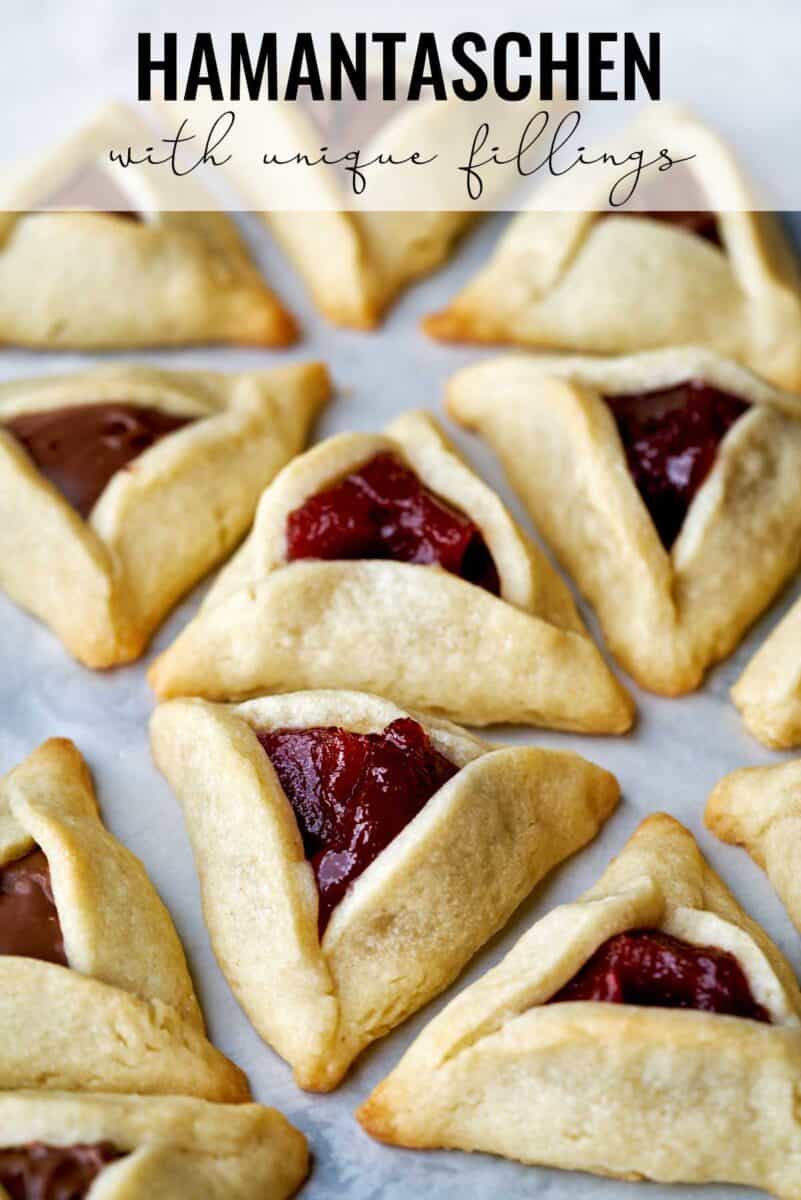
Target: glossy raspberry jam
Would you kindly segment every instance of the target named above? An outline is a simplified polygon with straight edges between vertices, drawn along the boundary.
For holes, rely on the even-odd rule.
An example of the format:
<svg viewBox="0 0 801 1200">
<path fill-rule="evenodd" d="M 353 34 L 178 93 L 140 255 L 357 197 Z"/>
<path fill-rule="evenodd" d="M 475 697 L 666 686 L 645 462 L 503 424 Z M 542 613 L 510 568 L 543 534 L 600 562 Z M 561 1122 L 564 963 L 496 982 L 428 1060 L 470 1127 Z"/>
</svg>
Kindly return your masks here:
<svg viewBox="0 0 801 1200">
<path fill-rule="evenodd" d="M 737 1016 L 770 1024 L 769 1014 L 753 997 L 748 981 L 736 958 L 728 952 L 714 947 L 697 947 L 658 930 L 638 929 L 619 934 L 604 942 L 578 973 L 548 1002 L 593 1001 L 650 1007 L 692 1009 Z"/>
<path fill-rule="evenodd" d="M 257 732 L 258 739 L 268 755 L 296 816 L 307 856 L 315 872 L 320 896 L 319 925 L 321 937 L 333 910 L 349 886 L 420 811 L 431 796 L 454 775 L 458 769 L 433 747 L 424 729 L 410 717 L 393 721 L 379 734 L 360 734 L 333 727 Z"/>
<path fill-rule="evenodd" d="M 669 211 L 665 210 L 641 211 L 634 209 L 621 209 L 615 216 L 643 217 L 669 224 L 672 224 L 709 242 L 720 247 L 722 245 L 717 214 L 709 211 Z"/>
<path fill-rule="evenodd" d="M 12 1200 L 81 1200 L 86 1197 L 94 1181 L 107 1165 L 125 1155 L 109 1143 L 81 1144 L 70 1146 L 53 1146 L 35 1142 L 27 1145 L 9 1148 L 0 1148 L 0 1185 Z"/>
<path fill-rule="evenodd" d="M 670 549 L 679 533 L 692 500 L 713 466 L 719 446 L 725 435 L 748 407 L 743 401 L 700 380 L 694 379 L 671 387 L 650 392 L 605 397 L 615 417 L 619 434 L 624 446 L 631 475 L 650 513 L 665 548 Z"/>
<path fill-rule="evenodd" d="M 396 455 L 388 452 L 376 456 L 339 483 L 311 497 L 288 516 L 287 525 L 287 559 L 315 558 L 328 560 L 384 559 L 421 564 L 438 564 L 444 569 L 497 595 L 501 592 L 498 574 L 484 538 L 475 523 L 425 487 L 413 471 L 404 465 Z"/>
</svg>

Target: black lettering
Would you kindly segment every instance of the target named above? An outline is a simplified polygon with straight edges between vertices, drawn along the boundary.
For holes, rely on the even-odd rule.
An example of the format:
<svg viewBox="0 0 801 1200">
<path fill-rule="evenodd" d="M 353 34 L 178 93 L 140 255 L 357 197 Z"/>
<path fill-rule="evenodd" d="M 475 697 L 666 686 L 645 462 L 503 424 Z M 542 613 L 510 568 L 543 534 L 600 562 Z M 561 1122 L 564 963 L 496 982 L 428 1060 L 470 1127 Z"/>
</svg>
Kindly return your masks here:
<svg viewBox="0 0 801 1200">
<path fill-rule="evenodd" d="M 164 33 L 164 57 L 160 61 L 151 58 L 151 35 L 147 32 L 139 32 L 138 37 L 138 100 L 143 101 L 150 101 L 152 97 L 152 77 L 154 72 L 163 72 L 164 78 L 163 96 L 166 101 L 175 101 L 177 97 L 177 34 L 173 32 Z"/>
<path fill-rule="evenodd" d="M 195 37 L 195 41 L 188 71 L 184 93 L 184 100 L 195 101 L 200 86 L 209 88 L 213 100 L 222 101 L 224 96 L 211 35 L 210 33 L 197 33 Z"/>
<path fill-rule="evenodd" d="M 447 100 L 447 93 L 435 36 L 432 32 L 424 32 L 419 35 L 417 47 L 411 71 L 407 98 L 411 101 L 419 101 L 423 87 L 432 87 L 435 100 Z"/>
<path fill-rule="evenodd" d="M 366 34 L 362 32 L 355 34 L 355 61 L 351 56 L 340 33 L 332 33 L 330 41 L 330 99 L 336 101 L 342 100 L 342 90 L 343 74 L 347 76 L 350 87 L 357 100 L 364 101 L 367 97 L 367 79 Z"/>
<path fill-rule="evenodd" d="M 589 62 L 588 75 L 589 101 L 600 100 L 616 100 L 618 96 L 617 90 L 604 90 L 603 83 L 603 73 L 613 68 L 615 64 L 614 59 L 605 59 L 603 55 L 605 42 L 617 42 L 617 34 L 613 32 L 602 33 L 598 32 L 591 32 L 588 36 Z"/>
<path fill-rule="evenodd" d="M 299 87 L 304 87 L 309 89 L 311 99 L 322 102 L 325 98 L 318 64 L 311 33 L 306 32 L 297 34 L 287 75 L 285 98 L 292 101 L 297 99 Z"/>
<path fill-rule="evenodd" d="M 514 101 L 526 99 L 530 95 L 532 84 L 531 73 L 520 73 L 517 86 L 513 88 L 509 86 L 509 46 L 516 45 L 521 58 L 531 59 L 532 51 L 530 39 L 524 33 L 508 32 L 497 37 L 494 49 L 494 76 L 496 93 L 504 101 Z"/>
<path fill-rule="evenodd" d="M 246 35 L 240 32 L 231 33 L 230 100 L 238 101 L 241 97 L 243 75 L 245 81 L 246 93 L 249 99 L 256 100 L 261 97 L 265 69 L 267 72 L 267 86 L 266 99 L 272 101 L 277 100 L 277 46 L 275 33 L 266 33 L 262 35 L 257 62 L 254 69 L 250 55 Z"/>
<path fill-rule="evenodd" d="M 546 102 L 554 99 L 553 77 L 554 71 L 564 71 L 565 75 L 564 99 L 568 101 L 577 101 L 579 97 L 579 36 L 577 32 L 566 32 L 565 37 L 565 59 L 555 60 L 553 56 L 553 34 L 549 32 L 540 33 L 540 98 Z"/>
<path fill-rule="evenodd" d="M 468 47 L 478 52 L 487 52 L 486 40 L 477 32 L 469 32 L 458 35 L 454 40 L 452 46 L 452 54 L 456 65 L 463 69 L 473 82 L 473 87 L 468 86 L 463 78 L 454 78 L 452 85 L 454 95 L 459 99 L 470 101 L 485 98 L 487 91 L 487 76 L 485 70 L 475 62 L 468 52 Z"/>
<path fill-rule="evenodd" d="M 661 97 L 661 42 L 659 33 L 651 32 L 649 36 L 648 58 L 645 57 L 634 34 L 627 31 L 624 35 L 624 99 L 629 100 L 637 99 L 637 74 L 641 78 L 650 98 L 658 101 Z"/>
<path fill-rule="evenodd" d="M 379 32 L 372 34 L 372 41 L 382 47 L 382 100 L 387 101 L 393 101 L 397 99 L 397 47 L 406 41 L 406 34 L 395 32 Z"/>
</svg>

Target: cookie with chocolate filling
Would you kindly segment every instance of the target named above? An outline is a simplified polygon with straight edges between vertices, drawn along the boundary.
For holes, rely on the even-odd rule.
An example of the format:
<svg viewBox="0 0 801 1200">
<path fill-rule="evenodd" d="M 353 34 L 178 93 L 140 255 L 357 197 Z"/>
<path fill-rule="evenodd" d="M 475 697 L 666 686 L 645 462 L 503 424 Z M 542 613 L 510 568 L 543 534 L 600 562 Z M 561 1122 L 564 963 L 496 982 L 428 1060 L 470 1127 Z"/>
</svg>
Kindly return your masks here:
<svg viewBox="0 0 801 1200">
<path fill-rule="evenodd" d="M 152 1197 L 161 1200 L 199 1200 L 218 1196 L 230 1200 L 285 1200 L 294 1194 L 308 1173 L 309 1157 L 305 1138 L 278 1111 L 255 1104 L 222 1105 L 183 1097 L 145 1097 L 137 1095 L 82 1095 L 65 1092 L 8 1091 L 0 1093 L 0 1195 L 19 1200 L 100 1200 L 128 1200 L 132 1197 Z"/>
<path fill-rule="evenodd" d="M 21 380 L 0 385 L 0 584 L 16 602 L 47 624 L 79 661 L 96 669 L 134 660 L 177 600 L 233 549 L 250 524 L 261 490 L 304 444 L 310 425 L 329 395 L 329 378 L 323 365 L 311 364 L 232 374 L 111 366 L 72 375 Z"/>
</svg>

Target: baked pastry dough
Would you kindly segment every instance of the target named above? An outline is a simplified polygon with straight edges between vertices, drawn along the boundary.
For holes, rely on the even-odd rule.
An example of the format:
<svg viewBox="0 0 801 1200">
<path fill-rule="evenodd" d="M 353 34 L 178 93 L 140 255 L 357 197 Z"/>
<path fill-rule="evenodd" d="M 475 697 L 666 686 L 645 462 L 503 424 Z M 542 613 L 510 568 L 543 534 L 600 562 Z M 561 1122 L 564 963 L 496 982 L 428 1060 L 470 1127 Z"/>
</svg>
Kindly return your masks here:
<svg viewBox="0 0 801 1200">
<path fill-rule="evenodd" d="M 389 305 L 407 286 L 435 270 L 450 257 L 456 245 L 481 214 L 468 210 L 447 210 L 447 203 L 427 211 L 397 211 L 398 186 L 410 188 L 417 180 L 396 177 L 397 167 L 382 176 L 371 172 L 368 190 L 371 207 L 349 212 L 339 208 L 343 198 L 337 186 L 315 171 L 304 177 L 303 187 L 318 190 L 317 202 L 330 211 L 293 212 L 278 203 L 262 213 L 264 220 L 302 278 L 314 302 L 323 315 L 336 324 L 362 329 L 375 328 Z M 409 104 L 394 113 L 362 147 L 362 161 L 392 152 L 397 162 L 425 146 L 446 145 L 452 140 L 468 146 L 476 124 L 476 116 L 458 101 L 439 102 Z M 296 102 L 271 105 L 269 114 L 279 146 L 285 140 L 288 153 L 305 153 L 314 159 L 325 137 L 305 108 Z M 248 191 L 249 179 L 241 177 L 242 190 Z M 264 112 L 252 113 L 263 124 Z M 381 210 L 382 198 L 388 209 Z"/>
<path fill-rule="evenodd" d="M 0 1088 L 38 1088 L 99 1091 L 188 1094 L 223 1101 L 241 1101 L 250 1095 L 243 1074 L 208 1042 L 181 945 L 168 913 L 151 884 L 141 863 L 104 828 L 100 819 L 88 769 L 75 746 L 66 739 L 49 740 L 0 781 L 0 869 L 23 863 L 33 850 L 44 854 L 56 924 L 63 938 L 63 953 L 45 961 L 24 953 L 27 932 L 18 918 L 10 932 L 17 953 L 0 950 Z M 38 912 L 27 910 L 25 924 L 35 938 Z M 16 913 L 0 913 L 0 927 L 15 920 Z M 31 953 L 42 953 L 36 943 Z"/>
<path fill-rule="evenodd" d="M 282 691 L 306 687 L 356 687 L 473 724 L 513 721 L 584 731 L 620 733 L 631 726 L 632 704 L 609 671 L 580 620 L 566 586 L 495 495 L 458 456 L 431 418 L 419 412 L 404 415 L 381 435 L 353 434 L 331 438 L 290 463 L 263 495 L 251 536 L 217 579 L 199 613 L 151 669 L 150 680 L 160 698 L 193 693 L 209 699 L 234 699 L 263 690 Z M 393 454 L 426 486 L 475 523 L 489 550 L 500 580 L 500 597 L 435 566 L 375 559 L 287 561 L 287 521 L 299 506 L 382 454 Z"/>
<path fill-rule="evenodd" d="M 692 1183 L 723 1181 L 762 1187 L 787 1200 L 797 1196 L 801 1122 L 795 1100 L 801 1060 L 801 997 L 789 964 L 705 862 L 688 830 L 661 813 L 646 820 L 601 879 L 579 902 L 556 908 L 527 932 L 501 964 L 456 998 L 425 1029 L 395 1069 L 359 1110 L 359 1120 L 372 1135 L 393 1144 L 486 1151 L 533 1163 L 621 1177 Z M 734 956 L 754 996 L 772 1023 L 709 1012 L 587 1001 L 547 1004 L 606 940 L 623 931 L 644 927 Z"/>
<path fill-rule="evenodd" d="M 245 345 L 286 345 L 296 338 L 296 323 L 263 281 L 232 220 L 223 213 L 208 211 L 210 199 L 193 178 L 172 179 L 167 168 L 131 165 L 124 170 L 103 165 L 110 148 L 144 145 L 155 136 L 126 109 L 110 105 L 85 128 L 3 190 L 0 218 L 0 343 L 48 349 L 107 349 L 223 342 Z M 87 174 L 87 196 L 95 209 L 122 178 L 134 212 L 55 211 L 46 204 L 68 210 L 79 202 L 71 197 L 82 171 Z M 176 187 L 177 195 L 187 211 L 176 211 Z"/>
<path fill-rule="evenodd" d="M 732 689 L 731 695 L 749 731 L 766 746 L 783 749 L 801 745 L 801 601 L 797 601 L 765 641 L 750 661 Z"/>
<path fill-rule="evenodd" d="M 151 1196 L 164 1200 L 210 1200 L 211 1196 L 234 1200 L 282 1200 L 294 1194 L 309 1172 L 306 1139 L 278 1111 L 255 1104 L 225 1106 L 182 1097 L 146 1097 L 130 1095 L 79 1095 L 62 1092 L 43 1093 L 20 1091 L 0 1093 L 0 1181 L 3 1170 L 4 1149 L 20 1147 L 103 1147 L 111 1161 L 101 1171 L 102 1180 L 86 1192 L 69 1192 L 70 1196 L 88 1195 L 89 1200 L 122 1200 Z M 7 1195 L 0 1182 L 0 1196 Z"/>
<path fill-rule="evenodd" d="M 743 846 L 764 871 L 783 902 L 797 928 L 801 931 L 801 881 L 798 870 L 798 860 L 801 849 L 801 761 L 795 760 L 774 766 L 736 770 L 723 778 L 715 787 L 708 802 L 705 818 L 708 828 L 724 842 Z"/>
<path fill-rule="evenodd" d="M 239 1001 L 263 1038 L 292 1065 L 299 1086 L 324 1092 L 336 1086 L 357 1054 L 444 990 L 488 938 L 502 927 L 525 896 L 555 865 L 593 838 L 617 803 L 619 791 L 615 777 L 574 754 L 531 748 L 494 748 L 443 721 L 412 714 L 437 750 L 458 770 L 352 883 L 333 911 L 321 941 L 318 934 L 318 892 L 291 804 L 256 733 L 277 730 L 333 729 L 376 734 L 411 715 L 385 700 L 359 693 L 322 691 L 261 698 L 230 707 L 194 699 L 172 701 L 157 707 L 150 724 L 153 756 L 181 801 L 199 873 L 205 917 L 217 958 Z"/>
<path fill-rule="evenodd" d="M 801 397 L 777 391 L 734 364 L 703 351 L 692 348 L 652 352 L 619 359 L 503 357 L 461 370 L 448 384 L 447 409 L 456 420 L 488 438 L 536 524 L 595 609 L 614 656 L 642 686 L 669 696 L 696 688 L 709 666 L 729 654 L 795 569 L 801 556 L 801 508 L 797 501 L 801 467 Z M 613 411 L 603 397 L 626 398 L 683 385 L 696 380 L 749 407 L 718 443 L 711 468 L 695 494 L 671 549 L 665 548 L 631 473 Z"/>
<path fill-rule="evenodd" d="M 232 549 L 250 524 L 260 491 L 282 465 L 301 449 L 314 416 L 328 398 L 329 382 L 324 366 L 310 364 L 228 375 L 202 371 L 177 372 L 141 367 L 107 367 L 80 374 L 10 382 L 0 386 L 0 583 L 13 599 L 49 625 L 75 657 L 92 668 L 106 667 L 137 658 L 161 620 L 181 596 Z M 7 424 L 25 415 L 93 405 L 132 406 L 192 420 L 136 457 L 134 468 L 113 473 L 85 521 L 45 478 Z"/>
<path fill-rule="evenodd" d="M 538 197 L 538 209 L 515 216 L 490 262 L 444 310 L 425 321 L 426 331 L 438 338 L 513 344 L 586 353 L 617 354 L 691 344 L 737 360 L 782 388 L 801 388 L 801 292 L 794 254 L 775 214 L 749 211 L 756 201 L 729 150 L 716 135 L 687 114 L 651 115 L 635 129 L 657 146 L 667 146 L 676 158 L 691 153 L 708 208 L 716 210 L 720 246 L 674 223 L 624 210 L 626 220 L 611 211 L 558 211 L 563 205 Z M 588 210 L 600 209 L 607 199 L 593 181 L 593 191 L 578 198 Z"/>
</svg>

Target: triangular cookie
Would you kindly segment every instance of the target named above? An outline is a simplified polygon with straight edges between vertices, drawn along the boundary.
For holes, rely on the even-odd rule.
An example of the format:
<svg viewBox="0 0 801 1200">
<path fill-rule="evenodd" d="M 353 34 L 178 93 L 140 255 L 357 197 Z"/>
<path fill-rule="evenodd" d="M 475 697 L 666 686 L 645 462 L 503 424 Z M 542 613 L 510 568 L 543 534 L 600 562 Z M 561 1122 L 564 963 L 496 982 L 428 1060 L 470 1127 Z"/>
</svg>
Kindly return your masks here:
<svg viewBox="0 0 801 1200">
<path fill-rule="evenodd" d="M 670 696 L 695 689 L 711 664 L 727 656 L 793 572 L 801 557 L 801 507 L 797 502 L 801 460 L 801 397 L 775 390 L 740 367 L 699 349 L 655 351 L 619 359 L 503 357 L 460 371 L 448 384 L 447 405 L 452 417 L 488 438 L 537 526 L 596 611 L 613 654 L 641 686 Z"/>
<path fill-rule="evenodd" d="M 236 114 L 230 140 L 239 150 L 222 169 L 261 216 L 298 272 L 319 311 L 336 324 L 363 329 L 375 327 L 400 291 L 446 262 L 458 242 L 483 212 L 491 211 L 509 185 L 509 176 L 501 171 L 485 173 L 482 203 L 466 201 L 462 173 L 457 169 L 483 120 L 492 125 L 493 137 L 512 150 L 519 140 L 521 119 L 518 107 L 492 97 L 468 106 L 456 99 L 398 103 L 380 102 L 373 93 L 364 102 L 274 102 L 258 105 L 248 101 L 223 105 L 197 98 L 188 103 L 172 102 L 161 105 L 173 130 L 186 117 L 192 129 L 206 129 L 227 110 Z M 342 166 L 289 166 L 258 173 L 251 168 L 254 159 L 265 151 L 289 162 L 299 155 L 317 163 L 324 145 L 331 160 L 359 151 L 362 164 L 392 154 L 395 166 L 365 168 L 366 188 L 362 195 L 351 195 L 351 177 Z M 432 160 L 424 168 L 402 165 L 414 153 Z"/>
<path fill-rule="evenodd" d="M 249 1095 L 244 1075 L 208 1042 L 181 945 L 168 913 L 151 884 L 141 863 L 105 829 L 100 819 L 88 769 L 74 744 L 64 739 L 49 740 L 0 781 L 0 1087 L 183 1094 L 223 1101 L 241 1101 Z"/>
<path fill-rule="evenodd" d="M 359 1120 L 372 1135 L 392 1144 L 487 1151 L 523 1161 L 626 1178 L 695 1183 L 721 1181 L 762 1187 L 782 1197 L 797 1196 L 801 1129 L 795 1100 L 801 1062 L 801 995 L 788 963 L 706 863 L 688 830 L 662 813 L 646 820 L 596 885 L 577 902 L 557 908 L 531 928 L 497 967 L 455 999 L 423 1032 L 399 1064 L 359 1110 Z"/>
<path fill-rule="evenodd" d="M 217 958 L 239 1001 L 260 1033 L 292 1066 L 299 1086 L 325 1092 L 336 1086 L 357 1054 L 441 992 L 551 868 L 592 839 L 617 803 L 619 791 L 615 777 L 574 754 L 529 748 L 495 748 L 444 722 L 405 711 L 384 700 L 356 692 L 304 692 L 253 700 L 234 707 L 193 699 L 159 705 L 150 721 L 153 756 L 181 801 L 198 868 L 205 916 Z"/>
<path fill-rule="evenodd" d="M 801 745 L 801 601 L 797 601 L 768 637 L 750 661 L 731 691 L 732 699 L 741 713 L 746 726 L 757 739 L 769 747 L 784 749 Z"/>
<path fill-rule="evenodd" d="M 285 345 L 295 339 L 295 323 L 261 278 L 231 218 L 210 210 L 210 198 L 193 178 L 171 179 L 169 167 L 117 166 L 109 162 L 109 151 L 158 144 L 159 134 L 147 128 L 123 107 L 109 106 L 86 127 L 3 190 L 0 220 L 0 343 L 49 349 L 66 348 L 96 349 L 223 342 L 246 345 Z M 130 192 L 128 211 L 98 211 L 106 204 L 126 203 L 117 193 Z M 61 211 L 74 205 L 88 211 Z M 186 209 L 176 212 L 176 199 Z"/>
<path fill-rule="evenodd" d="M 451 255 L 460 238 L 475 224 L 480 212 L 433 205 L 430 211 L 397 211 L 397 197 L 416 183 L 399 168 L 369 171 L 368 204 L 355 211 L 335 210 L 343 200 L 342 188 L 313 172 L 302 179 L 304 198 L 309 187 L 318 191 L 318 204 L 333 211 L 294 212 L 279 204 L 263 212 L 264 220 L 296 268 L 320 311 L 335 324 L 368 329 L 378 325 L 386 309 L 406 287 L 440 267 Z M 285 142 L 293 149 L 316 157 L 322 144 L 340 145 L 339 153 L 362 149 L 362 162 L 392 152 L 397 162 L 426 146 L 428 157 L 439 147 L 457 143 L 468 146 L 480 119 L 457 100 L 399 105 L 377 104 L 375 127 L 348 133 L 344 101 L 330 106 L 341 126 L 334 133 L 317 125 L 312 106 L 284 103 L 269 106 L 267 117 L 273 128 L 270 144 Z M 509 105 L 493 107 L 496 124 L 510 119 Z M 252 114 L 262 123 L 266 117 L 263 110 Z M 369 103 L 356 103 L 355 112 L 367 108 Z M 291 182 L 297 190 L 301 183 L 296 173 Z M 253 182 L 241 178 L 244 192 Z"/>
<path fill-rule="evenodd" d="M 427 331 L 438 338 L 512 344 L 585 353 L 612 354 L 691 344 L 735 359 L 782 387 L 801 388 L 801 294 L 797 264 L 776 215 L 749 210 L 756 202 L 731 153 L 715 134 L 684 113 L 651 114 L 632 129 L 628 149 L 645 136 L 654 147 L 668 147 L 675 157 L 696 154 L 692 166 L 709 207 L 718 216 L 715 239 L 695 231 L 686 219 L 699 214 L 657 212 L 609 211 L 603 185 L 582 197 L 575 183 L 571 202 L 591 211 L 557 211 L 562 205 L 537 196 L 537 211 L 523 212 L 512 221 L 490 262 L 444 310 L 425 321 Z M 671 188 L 660 174 L 654 208 L 662 208 L 660 188 Z"/>
<path fill-rule="evenodd" d="M 12 1197 L 101 1197 L 105 1200 L 129 1200 L 133 1197 L 156 1197 L 160 1200 L 196 1200 L 220 1196 L 228 1200 L 284 1200 L 295 1193 L 308 1173 L 309 1157 L 305 1138 L 278 1111 L 255 1104 L 222 1105 L 181 1097 L 146 1097 L 131 1095 L 83 1095 L 61 1092 L 0 1092 L 0 1187 Z M 59 1181 L 70 1190 L 47 1190 Z"/>
<path fill-rule="evenodd" d="M 153 666 L 150 677 L 159 698 L 196 694 L 216 700 L 303 687 L 355 687 L 473 724 L 511 721 L 584 731 L 618 733 L 630 728 L 632 703 L 614 679 L 581 622 L 566 586 L 491 490 L 463 462 L 430 417 L 420 412 L 405 414 L 382 435 L 350 434 L 331 438 L 293 461 L 263 494 L 251 536 L 214 585 L 198 615 Z"/>
<path fill-rule="evenodd" d="M 724 777 L 713 790 L 707 806 L 705 820 L 709 829 L 724 842 L 743 846 L 764 871 L 786 907 L 796 927 L 801 931 L 801 876 L 798 865 L 801 848 L 801 761 L 795 760 L 771 767 L 739 769 Z"/>
<path fill-rule="evenodd" d="M 314 417 L 329 395 L 328 375 L 320 364 L 309 364 L 229 375 L 203 371 L 178 372 L 139 367 L 107 367 L 80 374 L 15 381 L 0 386 L 0 584 L 14 600 L 49 625 L 75 657 L 90 667 L 107 667 L 136 658 L 159 623 L 179 598 L 234 547 L 250 524 L 261 489 L 303 445 Z"/>
</svg>

